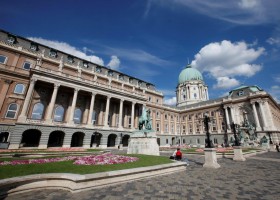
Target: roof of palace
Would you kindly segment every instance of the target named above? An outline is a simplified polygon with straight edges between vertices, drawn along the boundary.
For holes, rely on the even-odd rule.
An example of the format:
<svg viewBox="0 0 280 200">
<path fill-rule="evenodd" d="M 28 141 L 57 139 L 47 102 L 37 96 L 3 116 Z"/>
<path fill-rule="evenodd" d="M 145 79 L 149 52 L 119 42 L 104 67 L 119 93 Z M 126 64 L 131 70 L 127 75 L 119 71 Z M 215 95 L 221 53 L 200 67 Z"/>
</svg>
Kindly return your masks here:
<svg viewBox="0 0 280 200">
<path fill-rule="evenodd" d="M 187 65 L 181 72 L 179 76 L 178 83 L 179 84 L 183 83 L 187 81 L 189 81 L 198 80 L 203 81 L 203 79 L 202 75 L 197 69 L 193 68 L 192 67 L 191 65 Z"/>
</svg>

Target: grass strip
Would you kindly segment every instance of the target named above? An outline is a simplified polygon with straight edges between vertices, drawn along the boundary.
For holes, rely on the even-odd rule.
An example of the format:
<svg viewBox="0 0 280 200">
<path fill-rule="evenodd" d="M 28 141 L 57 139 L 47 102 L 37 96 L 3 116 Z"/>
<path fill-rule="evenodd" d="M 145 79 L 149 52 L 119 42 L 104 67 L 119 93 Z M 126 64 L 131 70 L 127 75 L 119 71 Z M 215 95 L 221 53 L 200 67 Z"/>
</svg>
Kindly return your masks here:
<svg viewBox="0 0 280 200">
<path fill-rule="evenodd" d="M 161 156 L 139 155 L 131 155 L 133 154 L 127 156 L 139 157 L 139 160 L 135 162 L 121 164 L 105 165 L 74 165 L 73 162 L 75 161 L 69 161 L 59 162 L 40 164 L 15 165 L 0 166 L 0 179 L 29 175 L 35 174 L 52 173 L 64 173 L 85 174 L 89 174 L 94 173 L 111 171 L 134 168 L 152 166 L 159 165 L 163 164 L 172 163 L 173 161 L 166 157 Z"/>
</svg>

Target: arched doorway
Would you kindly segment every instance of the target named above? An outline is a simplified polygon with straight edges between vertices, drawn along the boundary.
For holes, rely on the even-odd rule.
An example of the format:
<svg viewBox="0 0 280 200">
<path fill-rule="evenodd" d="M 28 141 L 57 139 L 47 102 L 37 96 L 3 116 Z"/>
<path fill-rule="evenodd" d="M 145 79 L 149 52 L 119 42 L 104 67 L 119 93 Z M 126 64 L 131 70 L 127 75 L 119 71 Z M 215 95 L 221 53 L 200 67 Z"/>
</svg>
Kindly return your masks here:
<svg viewBox="0 0 280 200">
<path fill-rule="evenodd" d="M 38 130 L 34 129 L 29 129 L 31 130 L 27 130 L 23 132 L 22 137 L 21 143 L 20 147 L 38 147 L 39 145 L 41 134 L 42 133 Z"/>
<path fill-rule="evenodd" d="M 97 132 L 94 132 L 91 137 L 91 140 L 90 147 L 99 147 L 102 136 L 102 134 Z"/>
<path fill-rule="evenodd" d="M 107 147 L 114 147 L 116 144 L 116 139 L 117 135 L 115 134 L 110 134 L 108 137 Z"/>
<path fill-rule="evenodd" d="M 172 145 L 175 145 L 176 144 L 175 137 L 172 137 L 171 141 L 172 139 Z"/>
<path fill-rule="evenodd" d="M 65 134 L 64 132 L 60 131 L 54 131 L 50 134 L 48 142 L 48 147 L 61 147 L 63 146 L 63 142 Z"/>
<path fill-rule="evenodd" d="M 157 143 L 160 147 L 160 138 L 157 138 Z"/>
<path fill-rule="evenodd" d="M 0 135 L 0 143 L 4 143 L 8 142 L 9 133 L 7 132 L 1 132 Z"/>
<path fill-rule="evenodd" d="M 71 143 L 71 147 L 82 147 L 83 145 L 84 136 L 85 134 L 81 132 L 77 132 L 73 134 L 72 137 Z"/>
<path fill-rule="evenodd" d="M 122 141 L 123 147 L 127 147 L 128 145 L 130 136 L 129 135 L 125 135 L 122 137 Z"/>
</svg>

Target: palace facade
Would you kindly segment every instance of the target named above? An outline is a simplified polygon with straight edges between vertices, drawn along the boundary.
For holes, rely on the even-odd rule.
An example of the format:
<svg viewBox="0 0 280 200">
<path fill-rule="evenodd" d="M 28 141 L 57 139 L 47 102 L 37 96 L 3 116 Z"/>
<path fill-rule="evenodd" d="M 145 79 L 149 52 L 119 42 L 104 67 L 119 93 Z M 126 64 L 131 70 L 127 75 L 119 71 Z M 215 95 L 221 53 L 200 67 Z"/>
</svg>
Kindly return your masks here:
<svg viewBox="0 0 280 200">
<path fill-rule="evenodd" d="M 167 146 L 181 144 L 204 145 L 205 133 L 203 122 L 203 116 L 207 113 L 211 119 L 210 131 L 213 142 L 219 144 L 229 140 L 232 136 L 230 125 L 233 122 L 241 125 L 245 119 L 255 126 L 257 135 L 261 137 L 265 136 L 275 142 L 280 142 L 280 106 L 269 94 L 257 86 L 242 86 L 229 92 L 229 95 L 221 98 L 209 100 L 208 89 L 200 72 L 188 65 L 180 74 L 176 90 L 177 100 L 176 106 L 164 105 L 163 94 L 155 89 L 155 85 L 145 81 L 74 56 L 58 50 L 13 34 L 0 29 L 0 144 L 2 148 L 16 149 L 29 147 L 41 149 L 52 147 L 68 147 L 101 148 L 116 147 L 120 144 L 128 146 L 130 136 L 138 127 L 138 119 L 141 115 L 143 106 L 151 110 L 152 126 L 156 132 L 160 146 Z"/>
</svg>

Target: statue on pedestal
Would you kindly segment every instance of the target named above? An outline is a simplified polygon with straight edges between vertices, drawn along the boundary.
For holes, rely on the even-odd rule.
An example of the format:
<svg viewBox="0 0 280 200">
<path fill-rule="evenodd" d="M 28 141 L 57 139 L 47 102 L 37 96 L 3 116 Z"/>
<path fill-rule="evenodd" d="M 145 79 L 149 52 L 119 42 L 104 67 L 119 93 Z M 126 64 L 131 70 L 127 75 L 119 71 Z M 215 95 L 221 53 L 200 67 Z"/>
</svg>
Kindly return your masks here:
<svg viewBox="0 0 280 200">
<path fill-rule="evenodd" d="M 150 109 L 146 110 L 144 107 L 143 110 L 141 117 L 140 116 L 138 123 L 139 121 L 138 126 L 139 130 L 152 130 L 151 120 L 150 113 L 151 113 Z"/>
</svg>

